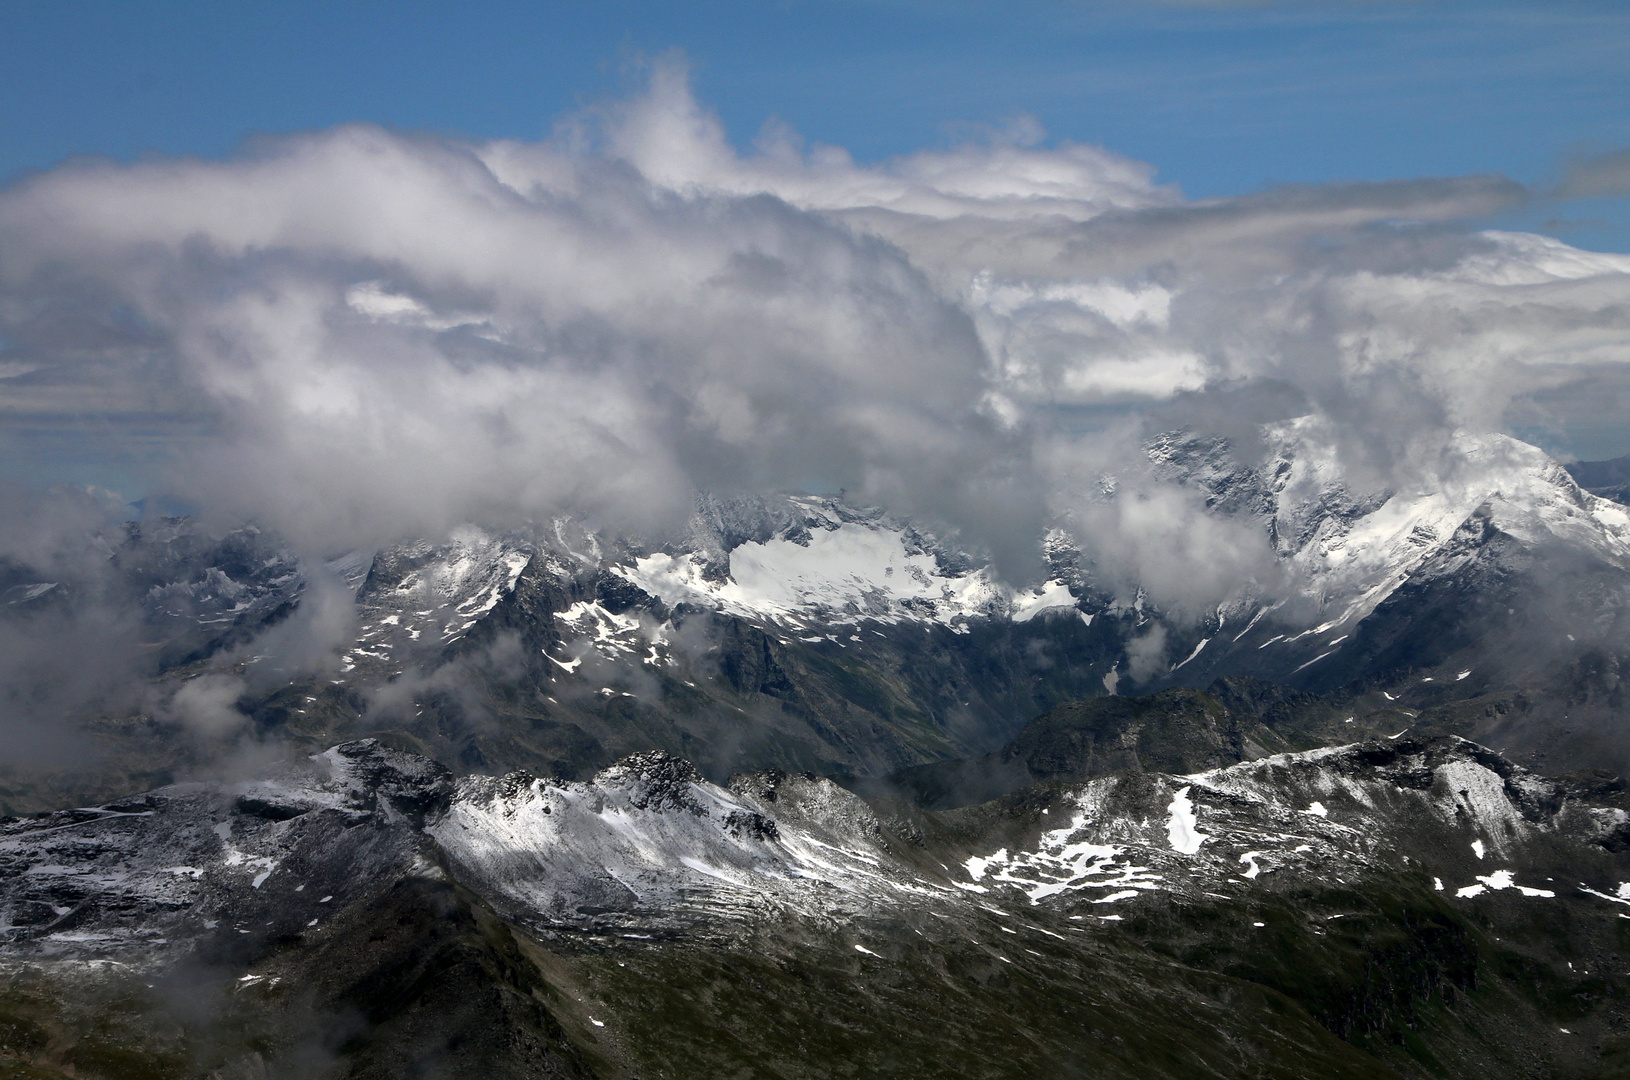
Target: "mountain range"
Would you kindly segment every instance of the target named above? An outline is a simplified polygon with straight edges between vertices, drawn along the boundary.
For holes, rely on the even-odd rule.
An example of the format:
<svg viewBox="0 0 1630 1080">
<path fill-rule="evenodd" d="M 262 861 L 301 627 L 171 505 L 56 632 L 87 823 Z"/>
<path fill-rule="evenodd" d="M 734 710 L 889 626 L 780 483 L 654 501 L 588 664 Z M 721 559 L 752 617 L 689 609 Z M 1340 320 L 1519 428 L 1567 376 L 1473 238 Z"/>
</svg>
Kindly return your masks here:
<svg viewBox="0 0 1630 1080">
<path fill-rule="evenodd" d="M 90 537 L 78 566 L 0 565 L 0 619 L 22 640 L 94 621 L 130 629 L 120 689 L 75 702 L 62 719 L 89 750 L 72 763 L 0 772 L 0 1068 L 9 1076 L 788 1076 L 1616 1076 L 1630 1070 L 1623 920 L 1630 919 L 1630 750 L 1620 669 L 1630 658 L 1630 511 L 1614 497 L 1623 462 L 1561 464 L 1509 436 L 1459 436 L 1452 457 L 1410 489 L 1367 485 L 1305 422 L 1268 426 L 1251 445 L 1179 430 L 1145 444 L 1150 473 L 1269 557 L 1198 607 L 1122 579 L 1093 552 L 1083 520 L 1132 496 L 1112 475 L 1038 538 L 1043 574 L 1016 586 L 953 531 L 821 495 L 703 497 L 685 530 L 661 536 L 610 535 L 581 520 L 471 524 L 446 535 L 309 559 L 262 529 L 150 518 Z"/>
</svg>

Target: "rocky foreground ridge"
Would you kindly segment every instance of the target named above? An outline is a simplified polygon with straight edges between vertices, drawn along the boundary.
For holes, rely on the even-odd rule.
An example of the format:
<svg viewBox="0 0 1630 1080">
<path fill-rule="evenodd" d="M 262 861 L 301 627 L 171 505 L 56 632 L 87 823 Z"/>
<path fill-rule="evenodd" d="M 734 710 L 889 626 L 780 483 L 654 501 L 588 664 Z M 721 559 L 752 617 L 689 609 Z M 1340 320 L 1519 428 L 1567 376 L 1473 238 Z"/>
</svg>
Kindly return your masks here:
<svg viewBox="0 0 1630 1080">
<path fill-rule="evenodd" d="M 1630 1057 L 1624 992 L 1630 988 L 1630 823 L 1622 784 L 1604 778 L 1546 779 L 1464 739 L 1400 737 L 1273 756 L 1181 776 L 1125 769 L 1081 782 L 1049 781 L 973 807 L 930 813 L 896 798 L 863 799 L 825 778 L 769 770 L 710 784 L 686 761 L 658 751 L 628 757 L 581 783 L 514 774 L 456 779 L 438 763 L 367 740 L 341 744 L 268 780 L 171 786 L 116 803 L 0 824 L 0 1061 L 15 1077 L 506 1076 L 1430 1076 L 1598 1076 Z"/>
</svg>

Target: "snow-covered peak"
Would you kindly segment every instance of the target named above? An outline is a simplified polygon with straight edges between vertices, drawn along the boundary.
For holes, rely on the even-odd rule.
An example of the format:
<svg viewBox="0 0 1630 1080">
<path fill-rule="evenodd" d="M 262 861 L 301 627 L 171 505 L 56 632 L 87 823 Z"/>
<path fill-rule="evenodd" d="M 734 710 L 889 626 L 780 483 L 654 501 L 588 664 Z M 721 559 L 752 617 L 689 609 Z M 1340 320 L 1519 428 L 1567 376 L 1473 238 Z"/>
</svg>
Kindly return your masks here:
<svg viewBox="0 0 1630 1080">
<path fill-rule="evenodd" d="M 360 665 L 399 670 L 399 665 L 414 655 L 459 641 L 513 589 L 520 575 L 537 552 L 533 543 L 513 537 L 495 536 L 473 525 L 454 530 L 444 545 L 419 542 L 394 547 L 376 554 L 356 598 L 360 628 L 354 645 L 342 655 L 342 670 L 349 671 Z"/>
<path fill-rule="evenodd" d="M 1630 511 L 1580 490 L 1562 466 L 1536 447 L 1501 434 L 1460 432 L 1441 457 L 1393 480 L 1393 486 L 1349 476 L 1333 442 L 1312 417 L 1265 428 L 1268 451 L 1256 462 L 1235 459 L 1226 441 L 1175 433 L 1151 442 L 1148 454 L 1160 477 L 1204 492 L 1211 511 L 1259 521 L 1280 555 L 1296 603 L 1279 618 L 1303 621 L 1298 629 L 1333 639 L 1350 630 L 1430 560 L 1444 556 L 1467 525 L 1480 520 L 1534 549 L 1557 543 L 1593 555 L 1610 565 L 1630 569 Z"/>
<path fill-rule="evenodd" d="M 1316 521 L 1307 540 L 1289 559 L 1310 592 L 1324 599 L 1324 621 L 1333 627 L 1347 625 L 1367 614 L 1428 559 L 1442 552 L 1474 515 L 1485 515 L 1490 525 L 1535 548 L 1555 541 L 1593 553 L 1614 565 L 1630 568 L 1630 515 L 1620 506 L 1581 492 L 1561 466 L 1538 449 L 1508 436 L 1462 434 L 1456 438 L 1451 468 L 1410 488 L 1383 493 L 1377 506 L 1374 499 L 1354 501 L 1361 513 L 1328 512 Z M 1307 515 L 1307 508 L 1339 483 L 1339 477 L 1317 475 L 1329 465 L 1317 461 L 1299 470 L 1294 464 L 1279 507 L 1279 516 Z"/>
<path fill-rule="evenodd" d="M 429 829 L 459 876 L 524 922 L 616 929 L 635 936 L 684 928 L 697 929 L 720 919 L 749 919 L 785 908 L 816 915 L 927 891 L 886 871 L 883 853 L 864 827 L 871 817 L 858 798 L 819 778 L 781 775 L 731 791 L 705 781 L 689 762 L 655 751 L 626 758 L 586 783 L 565 783 L 516 775 L 497 780 L 480 776 L 463 781 L 447 815 Z"/>
</svg>

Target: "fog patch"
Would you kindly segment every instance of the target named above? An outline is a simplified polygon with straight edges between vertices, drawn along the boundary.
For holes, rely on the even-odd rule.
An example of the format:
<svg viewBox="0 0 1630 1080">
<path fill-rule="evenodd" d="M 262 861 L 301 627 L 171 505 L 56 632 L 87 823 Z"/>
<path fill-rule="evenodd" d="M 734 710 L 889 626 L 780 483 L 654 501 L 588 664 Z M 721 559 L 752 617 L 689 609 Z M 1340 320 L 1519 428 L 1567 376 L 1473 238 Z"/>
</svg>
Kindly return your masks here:
<svg viewBox="0 0 1630 1080">
<path fill-rule="evenodd" d="M 1167 655 L 1168 631 L 1162 623 L 1151 623 L 1144 632 L 1128 641 L 1126 648 L 1127 656 L 1127 674 L 1130 681 L 1136 684 L 1143 684 L 1165 673 L 1171 665 Z"/>
<path fill-rule="evenodd" d="M 226 675 L 200 675 L 186 681 L 171 695 L 167 707 L 167 713 L 194 734 L 207 739 L 222 739 L 240 732 L 248 722 L 248 716 L 238 708 L 238 703 L 245 695 L 246 685 L 242 679 Z"/>
</svg>

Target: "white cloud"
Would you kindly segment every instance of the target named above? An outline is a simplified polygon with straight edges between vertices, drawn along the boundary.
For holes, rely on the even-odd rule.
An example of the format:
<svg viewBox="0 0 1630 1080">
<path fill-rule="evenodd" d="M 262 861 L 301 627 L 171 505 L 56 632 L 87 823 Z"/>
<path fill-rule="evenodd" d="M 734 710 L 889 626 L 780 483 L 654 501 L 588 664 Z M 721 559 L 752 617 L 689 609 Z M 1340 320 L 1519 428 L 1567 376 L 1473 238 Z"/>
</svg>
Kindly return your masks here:
<svg viewBox="0 0 1630 1080">
<path fill-rule="evenodd" d="M 1132 579 L 1171 580 L 1186 603 L 1214 590 L 1174 584 L 1198 560 L 1225 576 L 1264 572 L 1256 541 L 1199 524 L 1204 510 L 1135 467 L 1137 441 L 1162 424 L 1190 422 L 1234 433 L 1300 412 L 1314 413 L 1349 472 L 1386 485 L 1433 465 L 1457 428 L 1497 427 L 1544 395 L 1555 417 L 1579 386 L 1630 386 L 1630 258 L 1582 252 L 1540 237 L 1468 231 L 1462 223 L 1523 197 L 1497 177 L 1284 188 L 1233 199 L 1187 201 L 1146 166 L 1092 146 L 1046 146 L 1028 120 L 985 141 L 865 166 L 771 124 L 750 153 L 737 152 L 672 60 L 654 66 L 649 93 L 572 117 L 549 142 L 464 144 L 351 127 L 271 142 L 230 160 L 68 166 L 0 192 L 0 333 L 13 343 L 4 385 L 13 410 L 123 414 L 138 404 L 207 417 L 209 435 L 177 449 L 167 480 L 206 504 L 258 517 L 312 547 L 332 550 L 457 524 L 577 512 L 615 528 L 657 528 L 686 514 L 694 491 L 827 485 L 959 525 L 1017 562 L 1047 513 L 1075 512 L 1083 540 Z M 1082 511 L 1084 495 L 1104 472 L 1120 478 L 1120 507 Z"/>
</svg>

